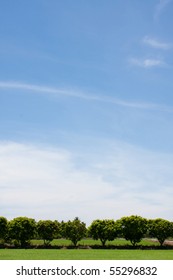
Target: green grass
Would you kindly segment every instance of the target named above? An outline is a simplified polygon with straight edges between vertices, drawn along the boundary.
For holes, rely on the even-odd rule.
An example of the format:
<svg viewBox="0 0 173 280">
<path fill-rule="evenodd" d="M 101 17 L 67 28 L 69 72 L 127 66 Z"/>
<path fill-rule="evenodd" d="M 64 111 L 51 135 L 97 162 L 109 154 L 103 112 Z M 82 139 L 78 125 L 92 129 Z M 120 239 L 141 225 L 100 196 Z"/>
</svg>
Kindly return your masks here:
<svg viewBox="0 0 173 280">
<path fill-rule="evenodd" d="M 133 249 L 128 250 L 124 250 L 118 249 L 119 250 L 103 249 L 0 249 L 0 260 L 173 260 L 173 250 L 131 250 Z"/>
<path fill-rule="evenodd" d="M 82 239 L 79 243 L 78 241 L 78 245 L 85 246 L 101 245 L 101 244 L 100 240 L 94 240 L 90 238 L 86 238 L 88 239 Z M 121 240 L 120 238 L 112 241 L 107 241 L 106 244 L 107 245 L 123 246 L 127 245 L 131 245 L 130 241 L 128 241 L 122 238 Z M 72 245 L 71 241 L 70 240 L 62 239 L 56 239 L 51 242 L 52 247 L 53 246 L 67 246 Z M 147 239 L 143 239 L 139 244 L 140 245 L 147 246 L 154 245 L 158 246 L 159 244 L 159 242 L 153 241 Z M 43 240 L 33 240 L 32 239 L 31 244 L 36 245 L 43 245 Z"/>
<path fill-rule="evenodd" d="M 71 241 L 63 239 L 52 240 L 51 245 L 54 246 L 64 246 L 64 248 L 60 249 L 0 249 L 0 260 L 173 260 L 173 249 L 168 250 L 160 249 L 146 249 L 148 250 L 140 249 L 79 249 L 66 249 L 66 246 L 72 245 Z M 101 245 L 101 243 L 98 239 L 98 241 L 90 239 L 82 239 L 78 245 L 85 246 Z M 125 246 L 131 243 L 123 239 L 118 239 L 111 242 L 107 242 L 106 245 Z M 151 240 L 144 239 L 138 244 L 145 246 L 156 245 L 158 247 L 159 243 Z M 42 245 L 44 241 L 40 240 L 32 240 L 32 244 L 36 245 Z"/>
</svg>

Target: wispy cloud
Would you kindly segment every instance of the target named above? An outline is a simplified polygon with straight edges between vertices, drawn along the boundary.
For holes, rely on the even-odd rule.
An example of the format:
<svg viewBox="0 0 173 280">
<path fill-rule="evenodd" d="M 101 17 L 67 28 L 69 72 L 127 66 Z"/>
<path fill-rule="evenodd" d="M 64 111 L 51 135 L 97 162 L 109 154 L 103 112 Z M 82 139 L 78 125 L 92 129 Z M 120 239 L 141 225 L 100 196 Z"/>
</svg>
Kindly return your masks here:
<svg viewBox="0 0 173 280">
<path fill-rule="evenodd" d="M 129 60 L 130 64 L 144 68 L 150 68 L 164 66 L 165 64 L 162 60 L 158 59 L 154 59 L 148 58 L 146 59 L 132 58 L 130 59 Z"/>
<path fill-rule="evenodd" d="M 154 38 L 153 38 L 146 36 L 145 36 L 143 40 L 143 43 L 149 46 L 157 49 L 168 50 L 172 48 L 172 44 L 168 43 L 162 42 Z"/>
<path fill-rule="evenodd" d="M 89 224 L 94 218 L 118 218 L 124 215 L 137 214 L 147 217 L 164 217 L 168 219 L 172 219 L 171 214 L 173 210 L 172 201 L 173 190 L 172 185 L 173 177 L 172 173 L 173 159 L 172 155 L 168 155 L 153 153 L 146 150 L 141 150 L 129 145 L 122 143 L 102 143 L 98 148 L 98 141 L 93 153 L 80 152 L 80 165 L 78 161 L 77 151 L 63 150 L 60 148 L 54 148 L 14 142 L 0 142 L 0 170 L 1 214 L 10 219 L 16 216 L 23 215 L 29 216 L 37 219 L 50 218 L 48 219 L 68 220 L 78 216 Z M 100 157 L 100 151 L 104 151 L 104 156 Z"/>
<path fill-rule="evenodd" d="M 154 14 L 154 19 L 157 20 L 158 20 L 161 14 L 168 4 L 172 2 L 172 0 L 159 0 L 158 4 L 156 6 Z"/>
<path fill-rule="evenodd" d="M 12 89 L 14 90 L 16 89 L 40 93 L 43 94 L 48 94 L 57 96 L 59 95 L 75 97 L 85 99 L 97 99 L 97 98 L 93 96 L 89 96 L 81 92 L 79 93 L 76 89 L 76 91 L 67 90 L 55 88 L 44 86 L 30 84 L 26 83 L 16 82 L 6 82 L 0 81 L 0 88 L 8 89 Z"/>
<path fill-rule="evenodd" d="M 114 104 L 117 106 L 119 106 L 131 108 L 142 109 L 171 111 L 173 110 L 172 108 L 168 108 L 165 106 L 161 106 L 153 103 L 141 102 L 129 101 L 115 98 L 111 96 L 105 95 L 107 96 L 100 94 L 101 95 L 96 95 L 88 93 L 78 90 L 62 89 L 50 87 L 31 84 L 18 82 L 5 81 L 0 81 L 0 89 L 13 90 L 22 90 L 23 93 L 26 94 L 26 92 L 36 93 L 57 98 L 61 96 L 65 96 L 66 97 L 83 99 L 83 100 L 95 102 L 102 102 Z M 160 60 L 149 59 L 141 60 L 133 58 L 130 61 L 131 64 L 146 68 L 156 67 L 161 66 L 163 66 L 164 63 Z"/>
</svg>

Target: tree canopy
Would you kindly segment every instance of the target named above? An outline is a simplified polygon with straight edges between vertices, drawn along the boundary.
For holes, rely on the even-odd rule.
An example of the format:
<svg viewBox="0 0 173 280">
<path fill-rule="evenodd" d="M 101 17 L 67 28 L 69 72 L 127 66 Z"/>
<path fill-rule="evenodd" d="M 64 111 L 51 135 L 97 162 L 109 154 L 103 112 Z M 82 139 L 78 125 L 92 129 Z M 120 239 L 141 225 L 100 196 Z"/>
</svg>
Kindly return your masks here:
<svg viewBox="0 0 173 280">
<path fill-rule="evenodd" d="M 7 219 L 6 218 L 1 216 L 0 219 L 0 239 L 4 239 L 6 235 L 7 231 Z"/>
<path fill-rule="evenodd" d="M 161 246 L 162 246 L 166 238 L 173 237 L 173 222 L 159 218 L 149 220 L 140 216 L 130 215 L 132 216 L 123 217 L 119 220 L 107 219 L 102 220 L 98 219 L 94 220 L 86 229 L 86 224 L 78 218 L 66 222 L 62 221 L 62 222 L 47 220 L 41 220 L 36 223 L 35 219 L 24 217 L 18 217 L 9 221 L 4 217 L 0 217 L 0 243 L 7 246 L 12 244 L 23 247 L 27 247 L 31 239 L 36 238 L 41 238 L 46 246 L 54 239 L 63 238 L 70 240 L 75 247 L 82 238 L 91 237 L 95 240 L 100 240 L 103 247 L 107 241 L 112 241 L 119 236 L 131 242 L 132 246 L 136 246 L 145 236 L 149 236 L 153 238 L 157 238 Z"/>
<path fill-rule="evenodd" d="M 86 230 L 86 225 L 85 223 L 80 221 L 79 218 L 76 218 L 72 221 L 69 220 L 69 221 L 65 223 L 62 223 L 62 235 L 67 239 L 71 240 L 74 245 L 75 246 L 76 246 L 78 241 L 79 241 L 86 236 L 87 228 Z"/>
<path fill-rule="evenodd" d="M 121 225 L 121 230 L 122 234 L 125 239 L 130 241 L 133 246 L 134 246 L 141 241 L 144 235 L 147 231 L 147 221 L 146 219 L 136 215 L 137 216 L 133 215 L 126 217 L 122 217 L 119 221 Z"/>
<path fill-rule="evenodd" d="M 15 239 L 19 246 L 20 245 L 21 247 L 25 247 L 27 243 L 28 242 L 33 238 L 35 233 L 36 227 L 36 222 L 34 219 L 25 217 L 19 217 L 15 218 L 8 223 L 8 234 L 11 239 Z"/>
<path fill-rule="evenodd" d="M 162 246 L 165 240 L 173 234 L 173 223 L 167 220 L 159 218 L 155 219 L 152 219 L 148 221 L 149 234 L 153 237 L 157 238 L 161 246 Z"/>
<path fill-rule="evenodd" d="M 47 245 L 54 239 L 55 235 L 56 234 L 57 234 L 58 229 L 58 225 L 57 221 L 45 220 L 41 220 L 37 222 L 37 226 L 36 227 L 38 235 L 38 237 L 39 237 L 44 240 L 44 244 Z"/>
<path fill-rule="evenodd" d="M 104 247 L 107 240 L 110 241 L 114 240 L 117 236 L 118 232 L 118 227 L 117 223 L 113 220 L 106 219 L 104 220 L 100 220 L 98 219 L 93 221 L 88 230 L 89 235 L 94 239 L 97 240 L 99 239 Z"/>
</svg>

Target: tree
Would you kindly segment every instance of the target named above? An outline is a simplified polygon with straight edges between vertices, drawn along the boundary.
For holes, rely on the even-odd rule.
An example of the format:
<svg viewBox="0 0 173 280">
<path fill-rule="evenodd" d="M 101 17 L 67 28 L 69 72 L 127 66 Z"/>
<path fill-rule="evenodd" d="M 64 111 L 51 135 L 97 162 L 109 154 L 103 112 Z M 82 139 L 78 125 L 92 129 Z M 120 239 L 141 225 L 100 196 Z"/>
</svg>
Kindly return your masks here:
<svg viewBox="0 0 173 280">
<path fill-rule="evenodd" d="M 58 239 L 61 238 L 61 223 L 59 221 L 55 220 L 54 221 L 55 226 L 54 239 Z"/>
<path fill-rule="evenodd" d="M 0 217 L 0 239 L 5 239 L 5 238 L 7 231 L 7 219 L 4 217 Z"/>
<path fill-rule="evenodd" d="M 25 217 L 19 217 L 15 218 L 8 223 L 8 236 L 10 239 L 14 239 L 18 245 L 22 246 L 20 247 L 25 247 L 27 244 L 34 236 L 36 228 L 36 223 L 34 219 Z"/>
<path fill-rule="evenodd" d="M 79 241 L 86 236 L 86 233 L 87 231 L 85 223 L 80 221 L 79 218 L 76 218 L 72 221 L 64 222 L 63 221 L 61 226 L 62 228 L 62 234 L 64 238 L 71 240 L 75 247 L 77 246 L 77 242 Z"/>
<path fill-rule="evenodd" d="M 170 221 L 159 218 L 155 219 L 150 219 L 148 222 L 149 235 L 152 237 L 153 237 L 157 238 L 161 246 L 162 246 L 165 240 L 172 235 L 173 231 L 173 225 Z"/>
<path fill-rule="evenodd" d="M 65 229 L 66 223 L 63 219 L 60 223 L 59 234 L 60 234 L 60 238 L 65 238 Z"/>
<path fill-rule="evenodd" d="M 147 230 L 147 221 L 146 219 L 139 216 L 132 215 L 128 217 L 122 217 L 119 221 L 121 225 L 121 230 L 122 234 L 125 239 L 130 241 L 133 246 L 134 246 L 141 241 L 143 237 Z"/>
<path fill-rule="evenodd" d="M 107 220 L 109 219 L 102 220 L 96 219 L 98 220 L 94 220 L 88 229 L 88 232 L 91 237 L 95 240 L 100 240 L 102 244 L 104 247 L 107 240 L 110 241 L 114 240 L 117 236 L 119 228 L 117 223 L 113 220 Z"/>
<path fill-rule="evenodd" d="M 36 229 L 37 227 L 37 232 L 39 237 L 44 240 L 44 244 L 47 245 L 54 239 L 55 235 L 56 234 L 58 229 L 57 226 L 58 225 L 57 222 L 49 220 L 42 220 L 38 221 L 37 225 Z"/>
</svg>

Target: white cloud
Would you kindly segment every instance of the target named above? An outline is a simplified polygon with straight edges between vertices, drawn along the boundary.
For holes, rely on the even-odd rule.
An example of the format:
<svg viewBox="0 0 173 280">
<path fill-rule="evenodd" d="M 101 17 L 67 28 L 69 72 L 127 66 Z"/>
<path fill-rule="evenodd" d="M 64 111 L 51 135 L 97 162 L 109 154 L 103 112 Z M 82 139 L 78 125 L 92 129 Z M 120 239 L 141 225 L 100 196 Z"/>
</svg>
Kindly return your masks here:
<svg viewBox="0 0 173 280">
<path fill-rule="evenodd" d="M 99 176 L 94 176 L 83 171 L 76 169 L 73 162 L 72 155 L 68 152 L 64 150 L 40 148 L 30 145 L 11 143 L 1 143 L 0 148 L 0 165 L 1 173 L 0 177 L 1 201 L 2 202 L 1 207 L 3 206 L 7 209 L 12 209 L 11 211 L 7 210 L 6 214 L 10 216 L 19 215 L 28 215 L 36 217 L 51 217 L 55 219 L 72 218 L 77 215 L 81 216 L 83 214 L 82 207 L 89 202 L 92 203 L 96 197 L 100 198 L 111 192 L 111 187 L 106 182 L 102 182 Z"/>
<path fill-rule="evenodd" d="M 129 60 L 130 64 L 144 68 L 148 69 L 150 68 L 164 66 L 165 64 L 162 60 L 158 59 L 154 59 L 148 58 L 144 59 L 132 58 Z"/>
<path fill-rule="evenodd" d="M 0 142 L 0 172 L 1 214 L 5 216 L 9 219 L 20 215 L 26 215 L 37 219 L 44 218 L 68 220 L 78 216 L 88 224 L 94 219 L 99 218 L 118 218 L 125 215 L 138 214 L 147 217 L 160 217 L 172 219 L 171 214 L 173 210 L 171 198 L 173 194 L 173 177 L 172 173 L 173 163 L 173 159 L 172 155 L 156 154 L 123 144 L 117 142 L 113 144 L 108 143 L 103 146 L 95 147 L 95 153 L 88 154 L 80 153 L 80 162 L 77 161 L 78 154 L 66 150 L 36 146 L 11 142 Z"/>
<path fill-rule="evenodd" d="M 15 89 L 28 91 L 32 92 L 36 92 L 42 94 L 48 94 L 54 96 L 59 96 L 63 95 L 64 96 L 68 96 L 80 98 L 85 99 L 95 99 L 95 97 L 93 96 L 88 96 L 87 94 L 80 92 L 82 91 L 78 92 L 76 89 L 75 91 L 63 89 L 55 88 L 44 86 L 37 85 L 25 83 L 17 82 L 9 81 L 11 82 L 6 82 L 0 81 L 0 88 L 7 89 L 11 89 L 15 90 Z"/>
<path fill-rule="evenodd" d="M 146 36 L 145 36 L 143 40 L 143 43 L 148 45 L 154 48 L 158 49 L 167 50 L 171 48 L 172 48 L 172 44 L 158 41 L 157 39 Z"/>
</svg>

